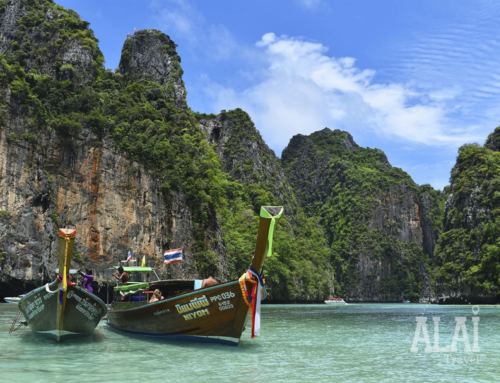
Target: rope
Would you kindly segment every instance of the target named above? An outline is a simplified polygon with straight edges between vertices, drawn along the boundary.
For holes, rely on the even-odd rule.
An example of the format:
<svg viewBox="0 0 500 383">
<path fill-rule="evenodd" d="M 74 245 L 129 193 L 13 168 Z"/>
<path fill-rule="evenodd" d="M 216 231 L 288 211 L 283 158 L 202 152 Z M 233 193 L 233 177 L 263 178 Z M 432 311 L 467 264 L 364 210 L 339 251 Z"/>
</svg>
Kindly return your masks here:
<svg viewBox="0 0 500 383">
<path fill-rule="evenodd" d="M 20 321 L 19 319 L 22 313 L 20 310 L 18 310 L 11 326 L 10 331 L 9 329 L 9 334 L 18 330 L 23 326 L 27 326 L 27 322 Z"/>
</svg>

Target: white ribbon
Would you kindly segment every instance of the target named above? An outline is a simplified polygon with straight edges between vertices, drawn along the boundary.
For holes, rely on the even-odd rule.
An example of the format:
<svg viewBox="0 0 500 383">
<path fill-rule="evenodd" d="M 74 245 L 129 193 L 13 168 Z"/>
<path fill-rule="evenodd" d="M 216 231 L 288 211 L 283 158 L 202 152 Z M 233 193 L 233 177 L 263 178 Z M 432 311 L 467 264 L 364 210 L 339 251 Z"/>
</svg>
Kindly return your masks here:
<svg viewBox="0 0 500 383">
<path fill-rule="evenodd" d="M 255 308 L 255 312 L 253 313 L 254 319 L 254 328 L 253 326 L 254 332 L 253 336 L 260 336 L 261 311 L 262 286 L 262 282 L 261 277 L 252 267 L 249 270 L 258 282 L 257 283 L 256 303 Z"/>
<path fill-rule="evenodd" d="M 60 283 L 58 287 L 53 291 L 52 292 L 49 288 L 49 284 L 48 282 L 45 286 L 46 291 L 51 294 L 57 292 L 59 290 L 63 290 L 62 285 L 62 283 Z"/>
</svg>

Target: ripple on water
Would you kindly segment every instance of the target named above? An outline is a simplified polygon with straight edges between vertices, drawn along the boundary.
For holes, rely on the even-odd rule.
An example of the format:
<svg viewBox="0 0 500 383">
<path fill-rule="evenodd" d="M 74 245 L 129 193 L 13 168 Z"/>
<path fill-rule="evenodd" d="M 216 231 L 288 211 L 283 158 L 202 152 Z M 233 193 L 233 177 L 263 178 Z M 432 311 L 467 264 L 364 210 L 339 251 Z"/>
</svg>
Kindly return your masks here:
<svg viewBox="0 0 500 383">
<path fill-rule="evenodd" d="M 0 374 L 2 381 L 63 382 L 74 381 L 97 382 L 172 381 L 181 382 L 216 381 L 225 382 L 341 382 L 464 381 L 499 381 L 500 377 L 497 369 L 500 322 L 500 308 L 493 306 L 480 306 L 478 334 L 480 353 L 465 353 L 459 342 L 459 353 L 426 353 L 422 342 L 417 353 L 410 352 L 416 328 L 416 316 L 426 316 L 430 341 L 434 341 L 433 316 L 440 316 L 440 346 L 450 345 L 455 329 L 455 317 L 467 316 L 467 330 L 471 345 L 473 341 L 472 312 L 470 306 L 453 306 L 386 304 L 358 304 L 332 308 L 326 305 L 264 305 L 262 309 L 262 336 L 251 341 L 249 331 L 245 332 L 239 347 L 160 340 L 125 334 L 109 328 L 101 322 L 92 337 L 69 340 L 59 344 L 24 329 L 8 336 L 8 332 L 17 308 L 13 305 L 0 304 L 0 348 L 2 355 L 0 362 Z M 479 361 L 471 361 L 471 357 L 478 357 Z"/>
</svg>

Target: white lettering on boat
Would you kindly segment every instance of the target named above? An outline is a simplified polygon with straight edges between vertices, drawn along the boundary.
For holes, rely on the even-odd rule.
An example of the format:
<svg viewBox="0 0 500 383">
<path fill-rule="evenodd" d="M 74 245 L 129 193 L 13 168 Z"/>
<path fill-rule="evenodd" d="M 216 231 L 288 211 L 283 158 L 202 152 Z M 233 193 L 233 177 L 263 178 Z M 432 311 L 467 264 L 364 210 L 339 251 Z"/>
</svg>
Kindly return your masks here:
<svg viewBox="0 0 500 383">
<path fill-rule="evenodd" d="M 168 309 L 164 309 L 162 310 L 158 310 L 154 312 L 154 315 L 158 315 L 158 316 L 164 313 L 170 312 L 170 310 Z"/>
<path fill-rule="evenodd" d="M 219 295 L 210 297 L 211 302 L 218 301 L 220 301 L 228 299 L 235 297 L 235 294 L 231 291 L 227 292 L 226 292 Z"/>
<path fill-rule="evenodd" d="M 28 320 L 31 319 L 37 315 L 44 310 L 45 306 L 44 305 L 41 297 L 40 296 L 36 296 L 32 302 L 27 305 L 25 310 L 28 317 Z"/>
<path fill-rule="evenodd" d="M 203 309 L 205 310 L 200 310 L 189 314 L 183 315 L 183 316 L 186 321 L 189 320 L 195 319 L 197 317 L 201 317 L 207 315 L 211 314 L 210 313 L 208 309 Z"/>
<path fill-rule="evenodd" d="M 219 302 L 219 310 L 222 311 L 234 308 L 235 307 L 231 304 L 229 300 L 221 302 Z"/>
<path fill-rule="evenodd" d="M 76 294 L 74 294 L 70 297 L 69 293 L 67 298 L 74 298 L 78 303 L 79 304 L 75 308 L 79 311 L 90 320 L 92 320 L 97 316 L 99 315 L 99 311 L 96 306 L 97 306 L 96 302 L 93 306 L 90 301 L 89 303 L 89 298 L 84 299 Z"/>
<path fill-rule="evenodd" d="M 176 309 L 177 309 L 178 313 L 183 313 L 198 309 L 202 307 L 206 307 L 210 305 L 205 295 L 201 296 L 203 297 L 198 297 L 191 300 L 188 304 L 180 305 L 175 305 Z"/>
<path fill-rule="evenodd" d="M 79 311 L 90 320 L 94 320 L 94 315 L 85 307 L 81 305 L 83 304 L 78 304 L 76 307 L 77 310 Z"/>
</svg>

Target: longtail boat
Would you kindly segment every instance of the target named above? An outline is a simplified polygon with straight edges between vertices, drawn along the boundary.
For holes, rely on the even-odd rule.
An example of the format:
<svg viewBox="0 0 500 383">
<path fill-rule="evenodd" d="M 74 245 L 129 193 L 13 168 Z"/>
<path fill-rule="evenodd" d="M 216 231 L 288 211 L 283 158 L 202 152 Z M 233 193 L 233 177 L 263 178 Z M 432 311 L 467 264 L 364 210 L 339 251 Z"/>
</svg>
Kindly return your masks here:
<svg viewBox="0 0 500 383">
<path fill-rule="evenodd" d="M 59 229 L 59 269 L 58 277 L 51 283 L 36 289 L 25 295 L 19 302 L 19 309 L 24 316 L 28 326 L 34 331 L 59 342 L 69 338 L 92 334 L 101 319 L 106 313 L 106 305 L 101 299 L 73 283 L 69 279 L 71 259 L 76 232 L 74 229 Z"/>
<path fill-rule="evenodd" d="M 126 332 L 172 339 L 222 343 L 237 345 L 248 321 L 252 323 L 252 338 L 260 335 L 260 304 L 267 294 L 265 288 L 262 271 L 266 257 L 271 255 L 273 234 L 276 220 L 283 214 L 283 207 L 262 207 L 255 251 L 250 268 L 239 279 L 210 287 L 195 289 L 196 280 L 160 280 L 149 282 L 138 281 L 115 287 L 113 300 L 108 309 L 108 326 Z M 161 290 L 164 299 L 149 304 L 149 298 L 155 289 Z M 130 272 L 152 272 L 151 268 L 136 267 L 123 269 Z"/>
</svg>

